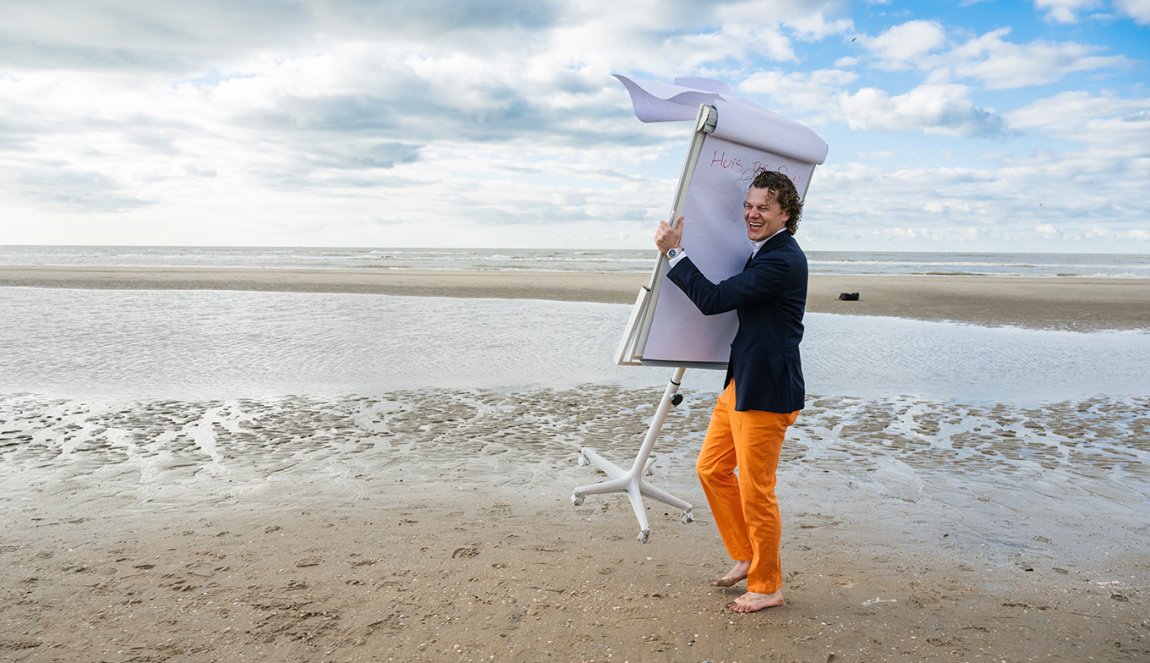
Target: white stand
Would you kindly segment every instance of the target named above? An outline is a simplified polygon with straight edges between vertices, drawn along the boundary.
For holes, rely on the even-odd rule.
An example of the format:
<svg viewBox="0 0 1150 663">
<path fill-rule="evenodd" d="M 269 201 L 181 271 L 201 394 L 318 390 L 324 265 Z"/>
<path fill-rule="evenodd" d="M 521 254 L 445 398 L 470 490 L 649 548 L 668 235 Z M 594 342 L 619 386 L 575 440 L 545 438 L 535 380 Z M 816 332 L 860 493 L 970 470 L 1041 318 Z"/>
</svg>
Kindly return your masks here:
<svg viewBox="0 0 1150 663">
<path fill-rule="evenodd" d="M 605 472 L 611 478 L 605 482 L 575 488 L 572 495 L 573 505 L 578 506 L 582 504 L 586 495 L 619 492 L 627 492 L 640 527 L 638 539 L 641 543 L 646 543 L 650 534 L 650 529 L 642 499 L 644 495 L 683 510 L 682 523 L 693 522 L 693 505 L 649 484 L 645 484 L 641 476 L 647 473 L 650 455 L 655 441 L 671 407 L 682 400 L 676 395 L 686 368 L 681 367 L 676 369 L 664 393 L 638 454 L 629 470 L 625 471 L 598 455 L 593 449 L 585 447 L 581 449 L 579 461 L 580 467 L 590 463 Z"/>
</svg>

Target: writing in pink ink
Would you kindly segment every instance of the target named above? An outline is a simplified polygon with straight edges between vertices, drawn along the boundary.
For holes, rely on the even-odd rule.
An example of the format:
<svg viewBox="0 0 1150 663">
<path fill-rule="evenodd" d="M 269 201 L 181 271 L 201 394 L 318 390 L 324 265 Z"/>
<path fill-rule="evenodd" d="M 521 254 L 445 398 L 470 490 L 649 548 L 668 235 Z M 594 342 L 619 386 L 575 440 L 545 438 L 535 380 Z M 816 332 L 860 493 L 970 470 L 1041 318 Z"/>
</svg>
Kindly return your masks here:
<svg viewBox="0 0 1150 663">
<path fill-rule="evenodd" d="M 717 166 L 725 169 L 732 168 L 740 168 L 742 164 L 741 158 L 737 157 L 732 157 L 728 158 L 725 151 L 721 152 L 715 149 L 710 165 L 713 167 Z"/>
</svg>

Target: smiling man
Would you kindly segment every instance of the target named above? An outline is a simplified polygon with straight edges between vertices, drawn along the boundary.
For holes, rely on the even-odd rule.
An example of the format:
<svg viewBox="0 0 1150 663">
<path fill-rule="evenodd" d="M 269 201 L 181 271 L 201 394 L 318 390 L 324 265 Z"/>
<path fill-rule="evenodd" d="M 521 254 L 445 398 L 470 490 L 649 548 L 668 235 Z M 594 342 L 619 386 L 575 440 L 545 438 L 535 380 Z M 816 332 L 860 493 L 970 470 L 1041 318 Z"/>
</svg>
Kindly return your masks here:
<svg viewBox="0 0 1150 663">
<path fill-rule="evenodd" d="M 715 405 L 696 468 L 727 552 L 736 563 L 726 574 L 712 581 L 713 586 L 730 587 L 745 579 L 748 591 L 727 606 L 733 611 L 747 613 L 783 605 L 781 559 L 781 518 L 775 493 L 776 471 L 786 431 L 796 420 L 806 398 L 799 348 L 802 339 L 808 277 L 807 258 L 794 238 L 802 211 L 802 202 L 793 183 L 782 173 L 762 170 L 754 176 L 743 205 L 750 255 L 744 270 L 715 285 L 691 261 L 682 243 L 683 217 L 675 227 L 663 221 L 656 232 L 656 245 L 671 261 L 666 277 L 681 289 L 704 315 L 737 310 L 740 325 L 732 343 L 724 389 Z"/>
</svg>

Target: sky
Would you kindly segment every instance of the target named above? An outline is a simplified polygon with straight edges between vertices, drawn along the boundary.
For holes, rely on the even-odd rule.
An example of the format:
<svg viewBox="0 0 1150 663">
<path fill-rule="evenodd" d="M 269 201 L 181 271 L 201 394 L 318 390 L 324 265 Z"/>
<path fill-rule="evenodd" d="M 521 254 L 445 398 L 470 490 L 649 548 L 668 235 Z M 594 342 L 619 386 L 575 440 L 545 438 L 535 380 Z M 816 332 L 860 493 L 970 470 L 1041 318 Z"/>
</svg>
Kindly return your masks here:
<svg viewBox="0 0 1150 663">
<path fill-rule="evenodd" d="M 0 244 L 542 248 L 650 249 L 655 225 L 668 215 L 691 135 L 689 123 L 639 123 L 617 74 L 669 83 L 679 76 L 723 81 L 744 98 L 807 126 L 829 143 L 829 157 L 813 174 L 797 239 L 808 250 L 1150 253 L 1150 0 L 1066 0 L 933 2 L 796 0 L 401 0 L 4 0 L 0 5 Z"/>
</svg>

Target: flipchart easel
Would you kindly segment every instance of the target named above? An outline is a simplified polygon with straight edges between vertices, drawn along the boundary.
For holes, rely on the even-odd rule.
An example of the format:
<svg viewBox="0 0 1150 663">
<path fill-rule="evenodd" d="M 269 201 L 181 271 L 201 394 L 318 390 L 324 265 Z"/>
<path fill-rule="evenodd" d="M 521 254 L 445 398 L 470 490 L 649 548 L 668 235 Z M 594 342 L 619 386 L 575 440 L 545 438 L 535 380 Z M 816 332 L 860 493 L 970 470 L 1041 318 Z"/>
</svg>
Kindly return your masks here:
<svg viewBox="0 0 1150 663">
<path fill-rule="evenodd" d="M 809 129 L 734 96 L 723 83 L 701 79 L 678 79 L 674 86 L 617 76 L 630 93 L 637 117 L 644 122 L 685 120 L 695 116 L 694 132 L 679 181 L 670 220 L 673 225 L 681 212 L 693 220 L 684 231 L 684 245 L 690 245 L 692 259 L 704 272 L 720 280 L 741 271 L 746 257 L 746 240 L 742 222 L 741 197 L 755 168 L 763 166 L 789 173 L 804 197 L 815 165 L 824 161 L 828 146 Z M 682 510 L 682 523 L 693 521 L 693 505 L 643 480 L 650 472 L 652 450 L 671 408 L 683 400 L 678 393 L 686 367 L 725 369 L 737 324 L 735 313 L 704 317 L 677 288 L 661 289 L 668 262 L 660 253 L 648 284 L 640 289 L 615 359 L 619 365 L 669 366 L 675 367 L 634 461 L 626 471 L 587 447 L 580 449 L 579 466 L 594 465 L 610 477 L 599 483 L 574 488 L 572 504 L 581 505 L 587 495 L 626 492 L 640 527 L 638 541 L 647 543 L 651 531 L 642 497 L 648 497 Z M 699 162 L 709 139 L 723 152 L 719 177 Z M 704 187 L 716 190 L 710 199 L 693 194 L 691 187 L 697 172 Z M 737 232 L 698 223 L 700 219 L 721 224 L 723 219 L 739 219 Z M 748 134 L 767 134 L 768 140 L 745 140 Z M 743 171 L 729 173 L 727 149 L 731 151 L 729 162 Z M 736 185 L 729 191 L 723 187 L 732 182 Z M 723 131 L 718 131 L 720 116 L 723 120 Z"/>
</svg>

